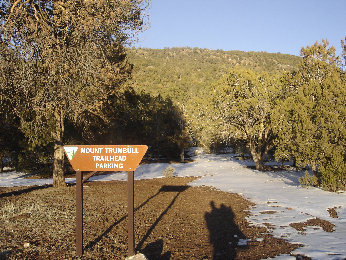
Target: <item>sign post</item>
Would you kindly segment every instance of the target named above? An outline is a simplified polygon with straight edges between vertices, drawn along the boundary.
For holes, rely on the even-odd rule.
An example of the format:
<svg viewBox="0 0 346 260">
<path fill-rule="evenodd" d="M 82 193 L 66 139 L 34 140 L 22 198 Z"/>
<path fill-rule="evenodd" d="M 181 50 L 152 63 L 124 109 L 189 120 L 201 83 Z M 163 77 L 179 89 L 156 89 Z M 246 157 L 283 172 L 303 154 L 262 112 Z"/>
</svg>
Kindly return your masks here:
<svg viewBox="0 0 346 260">
<path fill-rule="evenodd" d="M 83 255 L 83 189 L 82 176 L 82 172 L 77 170 L 76 175 L 76 253 L 79 257 Z"/>
<path fill-rule="evenodd" d="M 134 255 L 135 242 L 134 239 L 134 172 L 148 149 L 148 147 L 144 145 L 68 145 L 64 147 L 65 153 L 69 160 L 73 168 L 76 172 L 76 252 L 77 256 L 83 256 L 83 178 L 82 171 L 108 171 L 112 172 L 117 171 L 128 171 L 128 252 L 129 256 Z"/>
<path fill-rule="evenodd" d="M 134 249 L 135 244 L 134 235 L 134 173 L 135 172 L 132 171 L 128 172 L 128 252 L 129 256 L 133 255 L 135 254 Z"/>
</svg>

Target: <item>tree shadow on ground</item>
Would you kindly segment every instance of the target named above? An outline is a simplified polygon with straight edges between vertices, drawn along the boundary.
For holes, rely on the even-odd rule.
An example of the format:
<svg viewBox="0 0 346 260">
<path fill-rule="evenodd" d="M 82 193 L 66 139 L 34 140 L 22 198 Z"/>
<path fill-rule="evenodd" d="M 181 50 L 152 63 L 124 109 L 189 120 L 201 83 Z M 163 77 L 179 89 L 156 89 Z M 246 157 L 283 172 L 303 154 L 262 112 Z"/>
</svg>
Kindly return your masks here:
<svg viewBox="0 0 346 260">
<path fill-rule="evenodd" d="M 99 242 L 100 242 L 103 237 L 107 236 L 112 229 L 123 221 L 129 216 L 126 214 L 107 228 L 105 231 L 92 241 L 91 241 L 87 244 L 85 248 L 87 249 L 91 249 Z M 160 191 L 157 192 L 157 193 L 148 198 L 139 206 L 134 209 L 135 212 L 144 206 L 151 200 L 160 194 Z"/>
<path fill-rule="evenodd" d="M 159 260 L 169 259 L 170 255 L 170 252 L 166 253 L 160 258 L 155 258 L 158 246 L 154 243 L 151 247 L 146 246 L 145 249 L 141 250 L 145 242 L 162 218 L 168 211 L 173 205 L 176 200 L 181 193 L 189 188 L 189 186 L 175 186 L 163 185 L 159 191 L 145 200 L 142 204 L 135 208 L 135 212 L 136 211 L 143 207 L 153 199 L 163 192 L 177 192 L 176 196 L 172 200 L 170 204 L 167 207 L 160 215 L 148 230 L 136 247 L 136 251 L 142 251 L 146 254 L 150 254 L 150 248 L 156 248 L 154 251 L 154 258 L 149 258 L 150 260 L 155 259 L 161 259 Z M 92 249 L 97 243 L 101 241 L 101 239 L 109 234 L 113 228 L 119 224 L 127 218 L 127 214 L 122 217 L 109 226 L 105 231 L 92 241 L 87 244 L 85 248 L 88 249 Z M 159 245 L 159 241 L 155 241 L 158 243 Z M 162 242 L 162 248 L 163 246 L 163 240 Z"/>
<path fill-rule="evenodd" d="M 265 174 L 272 178 L 281 180 L 286 184 L 292 186 L 296 186 L 296 187 L 300 186 L 299 178 L 304 176 L 304 171 L 297 169 L 299 168 L 293 169 L 292 168 L 291 163 L 287 162 L 286 161 L 284 165 L 282 165 L 278 162 L 270 161 L 269 162 L 265 162 L 265 168 L 267 168 L 263 171 L 260 171 L 260 173 Z M 231 158 L 230 160 L 243 166 L 246 168 L 253 170 L 257 170 L 256 169 L 255 163 L 251 159 L 247 160 L 239 160 L 235 158 Z"/>
<path fill-rule="evenodd" d="M 24 194 L 37 190 L 45 189 L 53 186 L 51 185 L 46 185 L 42 186 L 33 186 L 26 188 L 9 192 L 0 194 L 0 198 L 2 198 L 14 196 L 18 196 L 22 194 Z"/>
<path fill-rule="evenodd" d="M 218 208 L 215 205 L 214 201 L 210 201 L 211 211 L 205 213 L 205 218 L 206 222 L 209 232 L 209 236 L 210 242 L 213 246 L 213 258 L 211 259 L 218 260 L 231 259 L 235 259 L 236 255 L 236 248 L 240 246 L 238 243 L 240 239 L 246 239 L 246 236 L 243 234 L 234 220 L 234 214 L 232 208 L 228 207 L 223 204 Z"/>
<path fill-rule="evenodd" d="M 147 233 L 146 233 L 138 244 L 136 248 L 137 251 L 140 251 L 143 246 L 143 245 L 145 242 L 149 237 L 152 232 L 159 223 L 163 217 L 163 216 L 167 214 L 168 210 L 172 207 L 176 200 L 182 192 L 188 189 L 190 187 L 188 186 L 170 186 L 165 185 L 160 189 L 159 193 L 162 192 L 177 192 L 177 193 L 174 197 L 170 203 L 166 208 L 159 216 L 156 220 L 148 230 Z"/>
</svg>

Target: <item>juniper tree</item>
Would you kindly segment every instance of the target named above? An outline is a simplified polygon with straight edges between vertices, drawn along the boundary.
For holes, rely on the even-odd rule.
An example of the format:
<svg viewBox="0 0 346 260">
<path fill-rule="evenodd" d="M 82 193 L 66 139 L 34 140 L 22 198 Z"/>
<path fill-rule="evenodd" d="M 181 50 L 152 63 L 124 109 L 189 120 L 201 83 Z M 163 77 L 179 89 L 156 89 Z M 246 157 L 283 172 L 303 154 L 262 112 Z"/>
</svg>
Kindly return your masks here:
<svg viewBox="0 0 346 260">
<path fill-rule="evenodd" d="M 345 36 L 345 40 L 342 40 L 341 41 L 342 55 L 344 62 L 344 70 L 346 67 L 346 46 L 345 41 L 346 41 L 346 37 Z"/>
<path fill-rule="evenodd" d="M 273 143 L 274 135 L 272 131 L 271 120 L 271 116 L 272 110 L 275 105 L 276 101 L 280 95 L 280 89 L 277 78 L 264 72 L 255 72 L 247 69 L 235 68 L 229 72 L 229 74 L 216 84 L 212 92 L 210 93 L 215 115 L 223 122 L 224 129 L 228 130 L 223 134 L 234 140 L 246 142 L 258 170 L 264 170 L 264 161 L 268 153 L 273 147 Z"/>
<path fill-rule="evenodd" d="M 20 58 L 20 63 L 15 66 L 11 84 L 5 85 L 7 99 L 11 101 L 14 110 L 21 119 L 21 128 L 34 145 L 55 142 L 54 153 L 53 186 L 65 186 L 63 168 L 64 155 L 63 150 L 64 125 L 66 118 L 75 122 L 81 119 L 83 114 L 89 113 L 100 116 L 101 107 L 109 95 L 116 93 L 119 87 L 130 77 L 131 67 L 127 61 L 124 46 L 130 42 L 136 32 L 143 28 L 143 12 L 147 5 L 146 0 L 118 0 L 114 1 L 104 0 L 11 0 L 2 2 L 1 11 L 1 39 L 8 50 L 12 50 L 16 56 Z"/>
<path fill-rule="evenodd" d="M 346 87 L 345 74 L 341 69 L 340 59 L 336 56 L 334 47 L 328 47 L 328 41 L 323 39 L 322 43 L 316 43 L 301 50 L 303 58 L 298 70 L 289 76 L 285 83 L 286 93 L 286 98 L 275 108 L 273 119 L 274 130 L 277 135 L 276 144 L 276 157 L 288 159 L 294 157 L 298 165 L 303 166 L 309 165 L 323 187 L 334 190 L 346 186 L 346 166 L 345 162 L 346 154 L 346 145 L 345 141 L 346 133 Z"/>
</svg>

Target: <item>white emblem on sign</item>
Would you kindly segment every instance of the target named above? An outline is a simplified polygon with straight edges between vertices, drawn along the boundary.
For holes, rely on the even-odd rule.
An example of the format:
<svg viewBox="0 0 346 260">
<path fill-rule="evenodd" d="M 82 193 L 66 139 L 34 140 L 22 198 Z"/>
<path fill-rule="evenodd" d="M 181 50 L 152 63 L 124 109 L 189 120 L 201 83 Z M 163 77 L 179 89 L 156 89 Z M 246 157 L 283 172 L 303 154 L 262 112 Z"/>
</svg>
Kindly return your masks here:
<svg viewBox="0 0 346 260">
<path fill-rule="evenodd" d="M 78 147 L 64 147 L 66 153 L 68 158 L 70 159 L 68 160 L 72 160 L 72 159 L 76 153 L 78 149 Z"/>
</svg>

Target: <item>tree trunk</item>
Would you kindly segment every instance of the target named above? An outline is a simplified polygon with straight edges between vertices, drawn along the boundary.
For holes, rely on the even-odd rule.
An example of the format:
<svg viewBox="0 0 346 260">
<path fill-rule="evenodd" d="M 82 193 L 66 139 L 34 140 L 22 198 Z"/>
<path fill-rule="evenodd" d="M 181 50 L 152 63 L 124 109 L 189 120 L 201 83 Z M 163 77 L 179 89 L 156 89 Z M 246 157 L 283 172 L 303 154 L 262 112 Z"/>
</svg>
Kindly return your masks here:
<svg viewBox="0 0 346 260">
<path fill-rule="evenodd" d="M 53 187 L 58 187 L 56 188 L 62 187 L 66 187 L 66 185 L 64 175 L 64 168 L 63 170 L 64 162 L 64 152 L 62 143 L 56 141 L 54 147 L 54 159 L 53 178 Z"/>
<path fill-rule="evenodd" d="M 0 161 L 1 165 L 0 172 L 3 172 L 4 165 L 3 161 L 3 157 L 0 157 L 1 163 Z"/>
<path fill-rule="evenodd" d="M 254 155 L 251 151 L 252 156 L 256 166 L 256 170 L 263 171 L 265 170 L 264 161 L 264 160 L 261 155 L 257 153 L 255 154 Z"/>
<path fill-rule="evenodd" d="M 261 150 L 261 149 L 257 147 L 254 143 L 250 143 L 250 150 L 251 154 L 256 166 L 256 170 L 260 170 L 261 171 L 265 170 L 264 161 L 265 155 Z"/>
<path fill-rule="evenodd" d="M 321 175 L 318 170 L 318 167 L 316 163 L 313 163 L 311 167 L 312 168 L 312 172 L 315 177 L 317 177 L 318 181 L 319 186 L 322 182 L 321 179 Z"/>
<path fill-rule="evenodd" d="M 59 188 L 62 187 L 66 187 L 66 185 L 64 175 L 64 152 L 62 138 L 63 138 L 64 128 L 63 112 L 61 110 L 55 113 L 56 125 L 56 132 L 54 135 L 55 139 L 54 152 L 54 157 L 53 178 L 53 187 Z"/>
<path fill-rule="evenodd" d="M 185 160 L 184 155 L 184 148 L 183 144 L 180 148 L 180 162 L 184 162 L 184 158 Z"/>
<path fill-rule="evenodd" d="M 295 157 L 293 155 L 292 160 L 293 167 L 297 170 L 298 170 L 297 163 L 297 161 Z"/>
</svg>

